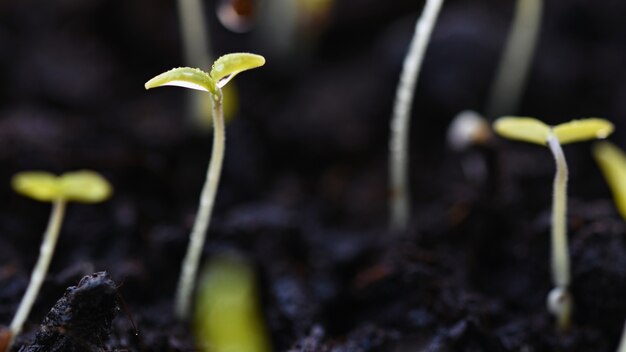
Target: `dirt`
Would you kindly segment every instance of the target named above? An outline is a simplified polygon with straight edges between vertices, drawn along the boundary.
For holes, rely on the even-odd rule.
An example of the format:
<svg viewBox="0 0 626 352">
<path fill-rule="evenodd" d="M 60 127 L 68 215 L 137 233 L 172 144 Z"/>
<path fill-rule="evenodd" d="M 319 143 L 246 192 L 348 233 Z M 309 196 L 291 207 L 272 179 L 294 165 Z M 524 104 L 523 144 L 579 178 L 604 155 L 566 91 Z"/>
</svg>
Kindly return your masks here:
<svg viewBox="0 0 626 352">
<path fill-rule="evenodd" d="M 427 53 L 414 102 L 411 148 L 411 196 L 414 205 L 410 228 L 403 236 L 387 231 L 387 158 L 388 124 L 398 76 L 419 10 L 413 1 L 338 0 L 326 20 L 310 23 L 298 34 L 296 49 L 281 49 L 276 34 L 262 33 L 260 26 L 245 34 L 232 33 L 217 21 L 214 2 L 206 2 L 215 54 L 246 50 L 266 55 L 267 66 L 236 77 L 240 111 L 228 125 L 224 171 L 203 258 L 233 252 L 250 260 L 257 274 L 262 311 L 275 351 L 589 351 L 600 352 L 616 350 L 626 313 L 626 226 L 613 207 L 610 192 L 590 155 L 590 142 L 564 147 L 570 168 L 568 220 L 575 306 L 573 329 L 558 333 L 544 302 L 550 288 L 549 231 L 553 163 L 548 149 L 499 139 L 461 153 L 450 151 L 445 142 L 446 129 L 455 114 L 466 109 L 482 111 L 514 6 L 494 0 L 446 2 Z M 0 290 L 0 323 L 8 325 L 28 282 L 51 206 L 20 197 L 10 189 L 10 176 L 21 170 L 65 171 L 86 168 L 101 172 L 116 187 L 113 199 L 100 205 L 70 204 L 52 265 L 39 297 L 12 351 L 29 351 L 40 342 L 38 331 L 50 325 L 56 302 L 85 276 L 105 270 L 116 284 L 106 281 L 104 293 L 116 315 L 110 326 L 90 325 L 84 335 L 99 338 L 72 350 L 191 351 L 195 348 L 190 326 L 176 323 L 171 311 L 176 282 L 210 153 L 211 135 L 185 120 L 185 92 L 171 88 L 144 92 L 143 82 L 160 72 L 183 64 L 174 1 L 36 2 L 11 0 L 0 2 L 0 185 Z M 588 116 L 608 117 L 617 127 L 610 140 L 625 148 L 626 78 L 623 62 L 626 55 L 626 2 L 547 2 L 541 38 L 518 115 L 536 116 L 551 124 Z"/>
</svg>

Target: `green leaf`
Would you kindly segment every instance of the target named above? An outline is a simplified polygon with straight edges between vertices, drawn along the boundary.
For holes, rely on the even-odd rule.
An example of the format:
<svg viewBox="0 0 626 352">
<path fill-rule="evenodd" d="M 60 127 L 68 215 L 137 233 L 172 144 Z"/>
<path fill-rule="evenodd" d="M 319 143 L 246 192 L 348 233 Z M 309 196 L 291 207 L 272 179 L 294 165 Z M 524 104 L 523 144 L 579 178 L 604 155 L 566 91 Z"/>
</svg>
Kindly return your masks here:
<svg viewBox="0 0 626 352">
<path fill-rule="evenodd" d="M 85 203 L 95 203 L 103 201 L 110 197 L 112 193 L 112 188 L 108 181 L 96 172 L 85 170 L 69 172 L 59 176 L 46 172 L 36 171 L 21 172 L 15 175 L 12 180 L 12 186 L 16 192 L 39 201 L 50 202 L 61 199 Z"/>
<path fill-rule="evenodd" d="M 574 120 L 558 125 L 553 128 L 554 133 L 558 138 L 560 143 L 563 144 L 594 139 L 604 139 L 613 132 L 614 128 L 613 124 L 605 119 L 597 118 L 585 118 L 587 119 Z"/>
<path fill-rule="evenodd" d="M 626 220 L 626 154 L 612 143 L 604 141 L 595 143 L 593 147 L 593 155 L 601 170 L 612 192 L 614 201 L 618 210 L 622 217 Z"/>
<path fill-rule="evenodd" d="M 145 88 L 148 89 L 164 86 L 176 86 L 198 90 L 209 92 L 215 95 L 216 91 L 214 80 L 205 72 L 199 69 L 186 67 L 178 67 L 170 70 L 156 76 L 145 83 Z"/>
<path fill-rule="evenodd" d="M 502 117 L 496 120 L 493 125 L 495 131 L 500 135 L 507 138 L 517 140 L 543 145 L 546 145 L 548 136 L 550 132 L 550 127 L 541 121 L 530 117 L 516 117 L 509 116 L 505 117 Z"/>
<path fill-rule="evenodd" d="M 60 188 L 56 175 L 47 172 L 31 171 L 26 172 L 20 172 L 13 176 L 11 184 L 13 189 L 18 193 L 33 199 L 44 202 L 52 202 L 60 197 Z"/>
<path fill-rule="evenodd" d="M 63 197 L 68 200 L 85 203 L 96 203 L 101 202 L 109 198 L 112 193 L 112 188 L 109 182 L 96 172 L 85 170 L 79 171 L 64 173 L 59 179 Z"/>
<path fill-rule="evenodd" d="M 233 53 L 231 54 L 223 55 L 214 62 L 210 74 L 216 85 L 220 88 L 224 87 L 234 76 L 241 72 L 262 66 L 265 64 L 265 58 L 259 55 L 248 53 Z"/>
</svg>

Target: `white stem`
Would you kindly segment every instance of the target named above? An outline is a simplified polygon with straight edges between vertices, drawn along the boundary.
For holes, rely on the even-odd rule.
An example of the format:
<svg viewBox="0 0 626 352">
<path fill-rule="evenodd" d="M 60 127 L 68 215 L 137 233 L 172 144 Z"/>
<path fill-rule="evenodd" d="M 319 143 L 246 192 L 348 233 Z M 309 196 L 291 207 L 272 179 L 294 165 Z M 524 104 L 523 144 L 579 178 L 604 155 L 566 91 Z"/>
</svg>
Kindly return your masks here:
<svg viewBox="0 0 626 352">
<path fill-rule="evenodd" d="M 54 253 L 65 211 L 66 205 L 65 200 L 60 199 L 54 201 L 50 218 L 41 244 L 39 257 L 35 266 L 32 272 L 29 284 L 16 313 L 10 325 L 12 336 L 7 350 L 8 352 L 16 336 L 21 332 L 23 325 L 29 314 L 39 292 L 46 275 Z"/>
<path fill-rule="evenodd" d="M 626 325 L 625 323 L 621 339 L 621 341 L 617 350 L 617 352 L 626 352 Z"/>
<path fill-rule="evenodd" d="M 211 61 L 210 52 L 210 42 L 207 29 L 203 4 L 200 0 L 177 0 L 182 43 L 184 51 L 184 57 L 187 66 L 200 68 L 204 70 L 210 70 Z M 187 92 L 190 108 L 188 111 L 193 122 L 203 127 L 210 126 L 210 116 L 205 112 L 211 105 L 211 98 L 204 94 L 194 91 Z"/>
<path fill-rule="evenodd" d="M 414 34 L 404 61 L 402 71 L 397 89 L 391 123 L 389 172 L 390 184 L 390 225 L 393 230 L 405 230 L 408 224 L 410 213 L 410 207 L 408 179 L 408 158 L 410 119 L 410 113 L 417 79 L 419 74 L 427 43 L 428 43 L 435 23 L 442 4 L 444 0 L 427 0 L 421 16 L 417 22 Z"/>
<path fill-rule="evenodd" d="M 181 30 L 182 40 L 185 56 L 185 60 L 190 67 L 199 67 L 203 69 L 210 69 L 209 44 L 205 22 L 204 11 L 201 0 L 178 0 L 178 4 L 179 18 Z"/>
<path fill-rule="evenodd" d="M 556 165 L 556 174 L 554 179 L 553 190 L 552 227 L 551 231 L 552 259 L 552 269 L 553 283 L 559 294 L 548 295 L 548 306 L 557 307 L 550 310 L 556 315 L 558 328 L 562 331 L 568 328 L 571 320 L 572 302 L 572 298 L 568 291 L 570 282 L 570 267 L 568 251 L 566 206 L 567 208 L 567 191 L 568 169 L 566 161 L 560 144 L 557 138 L 551 130 L 547 141 L 550 149 L 554 157 Z"/>
<path fill-rule="evenodd" d="M 222 104 L 222 92 L 218 89 L 217 93 L 213 95 L 213 113 L 214 135 L 211 159 L 207 172 L 206 180 L 202 190 L 199 208 L 191 234 L 187 252 L 183 261 L 182 269 L 177 288 L 175 303 L 175 315 L 179 320 L 184 321 L 188 319 L 190 313 L 191 299 L 199 265 L 200 259 L 211 217 L 212 211 L 221 173 L 225 143 L 224 122 Z"/>
<path fill-rule="evenodd" d="M 487 117 L 492 118 L 516 113 L 522 93 L 525 87 L 527 75 L 535 49 L 542 15 L 543 0 L 517 0 L 515 12 L 508 38 L 491 90 L 489 101 L 487 107 Z"/>
<path fill-rule="evenodd" d="M 556 173 L 553 186 L 552 230 L 552 268 L 554 285 L 562 287 L 567 287 L 570 282 L 570 270 L 566 229 L 567 184 L 568 176 L 568 169 L 564 155 L 560 144 L 556 136 L 551 133 L 548 139 L 548 145 L 553 154 L 556 164 Z"/>
</svg>

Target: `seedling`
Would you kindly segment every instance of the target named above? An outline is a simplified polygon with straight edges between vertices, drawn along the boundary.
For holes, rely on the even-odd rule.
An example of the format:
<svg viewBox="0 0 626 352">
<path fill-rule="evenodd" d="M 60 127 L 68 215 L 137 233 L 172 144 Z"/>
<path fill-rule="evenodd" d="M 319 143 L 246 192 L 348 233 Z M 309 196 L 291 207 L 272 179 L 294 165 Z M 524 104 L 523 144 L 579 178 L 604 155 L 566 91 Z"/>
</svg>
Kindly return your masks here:
<svg viewBox="0 0 626 352">
<path fill-rule="evenodd" d="M 459 113 L 452 121 L 448 129 L 447 136 L 448 145 L 455 151 L 462 151 L 473 145 L 478 145 L 485 144 L 488 140 L 492 138 L 492 132 L 489 124 L 485 118 L 477 112 L 470 110 L 466 110 Z"/>
<path fill-rule="evenodd" d="M 572 121 L 551 127 L 536 119 L 528 117 L 502 117 L 495 121 L 494 126 L 495 131 L 503 137 L 548 146 L 553 154 L 556 164 L 556 173 L 553 186 L 552 225 L 551 231 L 552 253 L 552 274 L 554 287 L 548 295 L 547 303 L 549 311 L 556 316 L 558 329 L 562 331 L 567 329 L 571 323 L 572 304 L 572 298 L 569 292 L 570 278 L 570 269 L 566 229 L 566 214 L 568 169 L 561 145 L 574 142 L 607 137 L 614 129 L 613 124 L 604 119 L 592 118 Z"/>
<path fill-rule="evenodd" d="M 264 65 L 265 59 L 261 56 L 248 53 L 233 53 L 221 57 L 214 62 L 210 74 L 198 69 L 185 67 L 172 69 L 153 78 L 144 85 L 148 89 L 164 86 L 177 86 L 204 91 L 211 94 L 213 101 L 213 126 L 214 134 L 212 154 L 207 173 L 206 180 L 201 193 L 199 209 L 193 226 L 187 251 L 183 263 L 175 300 L 175 316 L 181 320 L 187 320 L 189 314 L 191 299 L 200 259 L 201 251 L 204 245 L 206 233 L 209 225 L 213 206 L 221 172 L 224 153 L 224 121 L 222 103 L 222 88 L 238 73 Z"/>
<path fill-rule="evenodd" d="M 16 174 L 12 180 L 12 186 L 16 192 L 39 201 L 53 203 L 51 216 L 41 244 L 39 257 L 31 276 L 30 282 L 10 326 L 12 336 L 9 345 L 9 350 L 15 337 L 19 334 L 37 296 L 48 270 L 58 238 L 67 202 L 94 203 L 101 202 L 109 198 L 112 192 L 112 187 L 102 176 L 95 172 L 86 170 L 65 173 L 59 176 L 46 172 L 24 172 Z"/>
<path fill-rule="evenodd" d="M 625 323 L 621 339 L 617 352 L 626 352 L 626 325 Z"/>
<path fill-rule="evenodd" d="M 410 205 L 408 180 L 408 157 L 410 121 L 410 113 L 417 79 L 419 74 L 425 51 L 442 4 L 444 0 L 427 0 L 421 16 L 417 21 L 414 34 L 404 61 L 402 70 L 397 88 L 390 128 L 390 155 L 389 159 L 390 205 L 390 226 L 393 231 L 406 231 L 410 215 Z"/>
<path fill-rule="evenodd" d="M 271 351 L 267 330 L 263 322 L 259 301 L 259 297 L 253 268 L 244 260 L 236 257 L 223 255 L 211 260 L 201 274 L 197 297 L 197 304 L 194 310 L 194 331 L 201 350 L 208 350 L 216 352 L 240 351 L 255 352 L 267 352 Z"/>
<path fill-rule="evenodd" d="M 626 220 L 626 154 L 612 143 L 603 141 L 595 144 L 593 148 L 593 156 L 599 165 L 612 192 L 614 201 L 618 210 L 622 217 Z"/>
<path fill-rule="evenodd" d="M 527 75 L 535 49 L 542 15 L 543 0 L 517 0 L 513 20 L 504 51 L 502 55 L 492 87 L 487 108 L 487 117 L 491 118 L 514 113 L 518 106 L 520 98 L 524 89 Z"/>
</svg>

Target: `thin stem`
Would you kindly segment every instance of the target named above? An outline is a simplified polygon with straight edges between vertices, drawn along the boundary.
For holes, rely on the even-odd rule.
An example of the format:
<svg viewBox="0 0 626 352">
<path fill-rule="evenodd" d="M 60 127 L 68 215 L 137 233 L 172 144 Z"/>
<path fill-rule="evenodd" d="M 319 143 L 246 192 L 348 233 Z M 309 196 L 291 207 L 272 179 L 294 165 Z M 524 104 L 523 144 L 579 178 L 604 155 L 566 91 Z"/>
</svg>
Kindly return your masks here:
<svg viewBox="0 0 626 352">
<path fill-rule="evenodd" d="M 626 352 L 626 325 L 625 323 L 621 339 L 621 341 L 617 350 L 617 352 Z"/>
<path fill-rule="evenodd" d="M 50 218 L 40 248 L 40 254 L 36 264 L 33 270 L 29 284 L 16 313 L 10 325 L 12 336 L 7 351 L 10 350 L 16 336 L 21 332 L 23 325 L 29 314 L 44 280 L 54 253 L 65 211 L 66 205 L 66 200 L 59 199 L 54 201 Z"/>
<path fill-rule="evenodd" d="M 556 164 L 556 173 L 553 186 L 552 233 L 552 259 L 553 281 L 556 286 L 567 287 L 570 282 L 570 277 L 568 247 L 566 229 L 567 184 L 568 176 L 568 169 L 562 149 L 557 137 L 551 134 L 548 139 L 548 145 L 553 154 Z"/>
<path fill-rule="evenodd" d="M 213 113 L 214 135 L 212 153 L 211 158 L 207 172 L 206 180 L 202 190 L 199 208 L 191 234 L 189 243 L 186 255 L 183 261 L 182 270 L 178 284 L 175 302 L 175 315 L 179 320 L 184 321 L 188 319 L 190 313 L 191 299 L 199 265 L 200 259 L 211 217 L 212 211 L 221 173 L 225 143 L 224 122 L 222 104 L 222 91 L 218 88 L 217 93 L 213 95 Z"/>
<path fill-rule="evenodd" d="M 554 179 L 553 190 L 552 227 L 551 235 L 552 255 L 552 269 L 553 283 L 558 294 L 549 295 L 548 307 L 554 307 L 551 312 L 557 316 L 557 325 L 560 331 L 566 330 L 569 327 L 571 319 L 572 301 L 569 291 L 570 277 L 570 265 L 569 261 L 566 219 L 567 193 L 568 167 L 560 144 L 557 137 L 551 131 L 547 141 L 556 163 L 556 174 Z"/>
<path fill-rule="evenodd" d="M 542 14 L 543 0 L 517 0 L 515 12 L 508 38 L 491 90 L 489 101 L 487 107 L 487 117 L 491 118 L 516 113 L 522 92 L 524 90 L 528 71 L 535 50 Z"/>
<path fill-rule="evenodd" d="M 397 89 L 391 123 L 389 176 L 390 180 L 390 225 L 392 229 L 401 231 L 406 229 L 410 214 L 410 207 L 408 179 L 408 157 L 410 121 L 410 114 L 416 82 L 419 74 L 427 43 L 428 43 L 435 23 L 442 4 L 444 0 L 427 0 L 422 13 L 416 24 L 415 31 L 403 64 L 403 68 Z"/>
<path fill-rule="evenodd" d="M 184 51 L 184 55 L 185 61 L 188 66 L 200 68 L 204 70 L 209 70 L 211 65 L 210 48 L 210 44 L 205 17 L 204 7 L 200 0 L 177 0 L 182 43 Z M 206 111 L 211 104 L 210 99 L 207 95 L 191 90 L 188 94 L 189 103 L 191 107 L 190 118 L 201 126 L 210 126 L 209 121 Z"/>
</svg>

